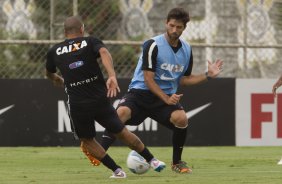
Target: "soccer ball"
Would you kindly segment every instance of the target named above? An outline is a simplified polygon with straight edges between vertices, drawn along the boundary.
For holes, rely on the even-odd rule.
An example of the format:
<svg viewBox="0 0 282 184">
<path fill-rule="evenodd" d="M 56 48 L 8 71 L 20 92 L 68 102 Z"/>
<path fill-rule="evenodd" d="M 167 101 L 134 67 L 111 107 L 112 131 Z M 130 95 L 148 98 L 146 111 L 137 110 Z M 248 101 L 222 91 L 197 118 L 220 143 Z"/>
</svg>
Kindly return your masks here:
<svg viewBox="0 0 282 184">
<path fill-rule="evenodd" d="M 132 173 L 137 174 L 143 174 L 147 172 L 150 168 L 150 164 L 146 162 L 146 160 L 140 155 L 135 151 L 131 151 L 128 156 L 127 159 L 127 166 Z"/>
</svg>

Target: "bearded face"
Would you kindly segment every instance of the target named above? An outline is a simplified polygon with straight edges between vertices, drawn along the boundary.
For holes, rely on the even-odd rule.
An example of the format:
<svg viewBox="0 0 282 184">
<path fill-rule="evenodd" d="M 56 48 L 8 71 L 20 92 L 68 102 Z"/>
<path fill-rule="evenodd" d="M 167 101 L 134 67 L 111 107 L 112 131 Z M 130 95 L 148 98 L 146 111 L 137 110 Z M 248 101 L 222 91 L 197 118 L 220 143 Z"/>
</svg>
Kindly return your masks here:
<svg viewBox="0 0 282 184">
<path fill-rule="evenodd" d="M 170 19 L 166 24 L 167 36 L 168 34 L 169 39 L 173 40 L 177 40 L 181 35 L 185 28 L 185 27 L 182 21 L 174 19 Z"/>
</svg>

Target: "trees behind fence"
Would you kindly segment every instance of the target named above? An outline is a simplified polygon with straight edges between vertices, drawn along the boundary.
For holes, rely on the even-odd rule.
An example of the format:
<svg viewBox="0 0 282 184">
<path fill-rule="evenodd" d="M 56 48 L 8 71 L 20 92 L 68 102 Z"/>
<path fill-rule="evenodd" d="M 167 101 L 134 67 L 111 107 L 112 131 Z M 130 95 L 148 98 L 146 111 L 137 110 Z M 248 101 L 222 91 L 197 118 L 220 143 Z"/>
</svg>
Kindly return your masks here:
<svg viewBox="0 0 282 184">
<path fill-rule="evenodd" d="M 191 20 L 183 34 L 182 38 L 190 42 L 193 48 L 194 62 L 194 73 L 203 72 L 206 68 L 206 61 L 221 58 L 226 62 L 221 77 L 260 78 L 275 78 L 281 74 L 281 67 L 282 63 L 279 59 L 282 54 L 282 26 L 281 22 L 282 14 L 282 0 L 266 0 L 262 1 L 252 0 L 201 0 L 197 1 L 191 0 L 176 0 L 172 1 L 162 0 L 157 1 L 151 0 L 35 0 L 0 0 L 0 78 L 44 78 L 45 53 L 52 45 L 64 39 L 62 23 L 67 16 L 78 15 L 83 19 L 87 35 L 92 35 L 103 40 L 109 49 L 113 56 L 115 67 L 119 78 L 131 78 L 140 53 L 143 41 L 153 36 L 164 32 L 164 26 L 166 15 L 170 8 L 180 6 L 188 10 L 191 16 Z"/>
</svg>

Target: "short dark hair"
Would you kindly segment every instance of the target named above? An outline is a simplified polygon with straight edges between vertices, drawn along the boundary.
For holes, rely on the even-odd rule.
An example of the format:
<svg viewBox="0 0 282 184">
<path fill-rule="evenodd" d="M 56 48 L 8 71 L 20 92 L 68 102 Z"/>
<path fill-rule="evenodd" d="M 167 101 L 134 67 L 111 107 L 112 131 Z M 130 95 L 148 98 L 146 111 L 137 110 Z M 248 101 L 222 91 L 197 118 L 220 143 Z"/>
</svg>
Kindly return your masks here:
<svg viewBox="0 0 282 184">
<path fill-rule="evenodd" d="M 73 16 L 66 18 L 66 19 L 64 23 L 64 28 L 66 33 L 68 34 L 79 33 L 80 30 L 83 25 L 81 18 L 78 16 Z"/>
<path fill-rule="evenodd" d="M 189 14 L 187 10 L 186 12 L 183 8 L 174 8 L 170 10 L 167 16 L 167 23 L 170 19 L 174 19 L 182 21 L 185 27 L 186 27 L 187 22 L 191 21 L 190 20 Z"/>
</svg>

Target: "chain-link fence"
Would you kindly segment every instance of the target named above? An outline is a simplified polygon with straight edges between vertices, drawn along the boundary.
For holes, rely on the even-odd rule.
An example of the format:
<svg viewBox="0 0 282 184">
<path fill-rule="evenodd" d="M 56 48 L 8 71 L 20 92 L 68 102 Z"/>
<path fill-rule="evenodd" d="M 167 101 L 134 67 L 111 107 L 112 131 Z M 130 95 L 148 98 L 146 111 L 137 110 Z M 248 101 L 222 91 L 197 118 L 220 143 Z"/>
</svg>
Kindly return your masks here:
<svg viewBox="0 0 282 184">
<path fill-rule="evenodd" d="M 141 45 L 144 40 L 165 31 L 165 19 L 168 11 L 173 7 L 183 7 L 189 11 L 191 19 L 181 37 L 190 42 L 193 48 L 194 62 L 193 74 L 203 72 L 206 68 L 206 61 L 221 58 L 226 62 L 221 77 L 260 78 L 275 78 L 281 73 L 282 37 L 282 0 L 173 0 L 52 0 L 0 0 L 0 78 L 44 78 L 45 55 L 50 46 L 64 39 L 63 28 L 63 22 L 66 17 L 73 15 L 80 15 L 85 25 L 86 33 L 102 39 L 110 51 L 113 57 L 118 77 L 131 78 L 139 55 L 141 51 Z"/>
</svg>

